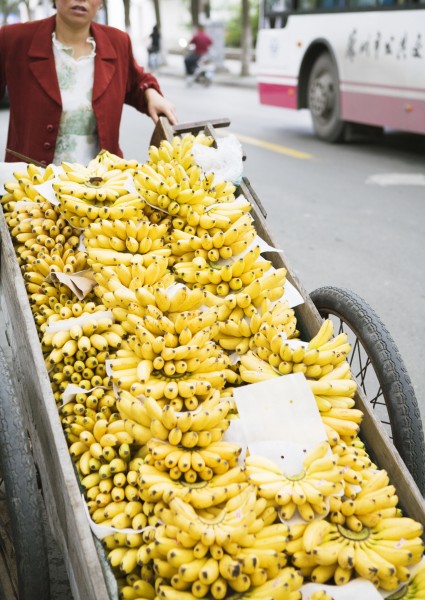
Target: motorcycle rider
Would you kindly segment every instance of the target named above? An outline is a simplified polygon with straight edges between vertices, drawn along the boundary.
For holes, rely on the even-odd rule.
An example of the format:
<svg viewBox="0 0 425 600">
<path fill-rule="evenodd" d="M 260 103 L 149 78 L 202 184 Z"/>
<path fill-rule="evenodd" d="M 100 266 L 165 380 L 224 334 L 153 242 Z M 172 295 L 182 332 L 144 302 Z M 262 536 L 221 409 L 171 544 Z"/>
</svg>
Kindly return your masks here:
<svg viewBox="0 0 425 600">
<path fill-rule="evenodd" d="M 205 31 L 204 25 L 199 25 L 197 31 L 194 35 L 189 42 L 190 45 L 194 45 L 194 50 L 184 58 L 186 73 L 188 76 L 193 75 L 197 66 L 198 62 L 202 56 L 208 53 L 209 48 L 213 42 L 209 35 Z"/>
</svg>

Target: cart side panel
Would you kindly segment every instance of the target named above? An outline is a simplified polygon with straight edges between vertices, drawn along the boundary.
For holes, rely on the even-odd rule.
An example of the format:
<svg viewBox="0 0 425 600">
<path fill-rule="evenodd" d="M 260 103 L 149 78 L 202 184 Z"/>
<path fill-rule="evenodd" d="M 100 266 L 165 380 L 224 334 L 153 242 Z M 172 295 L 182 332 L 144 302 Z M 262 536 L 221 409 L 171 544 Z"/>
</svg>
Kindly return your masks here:
<svg viewBox="0 0 425 600">
<path fill-rule="evenodd" d="M 18 382 L 17 393 L 23 402 L 27 418 L 26 426 L 30 436 L 34 457 L 40 473 L 44 498 L 51 527 L 62 549 L 74 598 L 84 600 L 106 600 L 110 598 L 108 593 L 87 517 L 82 504 L 81 494 L 60 422 L 41 348 L 23 280 L 3 215 L 0 214 L 1 255 L 1 274 L 3 302 L 9 324 L 7 333 L 11 346 L 14 367 L 13 374 Z"/>
</svg>

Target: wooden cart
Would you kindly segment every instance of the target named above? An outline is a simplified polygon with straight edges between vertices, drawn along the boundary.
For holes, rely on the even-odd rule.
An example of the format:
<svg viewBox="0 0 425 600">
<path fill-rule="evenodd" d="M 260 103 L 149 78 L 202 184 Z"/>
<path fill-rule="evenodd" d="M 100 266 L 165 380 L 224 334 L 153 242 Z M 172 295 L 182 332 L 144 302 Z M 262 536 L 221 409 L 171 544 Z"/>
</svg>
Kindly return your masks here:
<svg viewBox="0 0 425 600">
<path fill-rule="evenodd" d="M 7 335 L 13 367 L 12 376 L 24 417 L 23 430 L 28 432 L 31 450 L 39 475 L 39 480 L 50 526 L 62 550 L 74 599 L 105 600 L 118 597 L 116 582 L 107 564 L 101 544 L 92 535 L 83 505 L 81 493 L 62 429 L 25 287 L 5 221 L 2 214 L 0 220 L 1 250 L 1 288 L 3 309 L 7 323 Z M 399 496 L 402 507 L 409 516 L 421 522 L 425 523 L 425 502 L 414 481 L 367 401 L 359 392 L 356 398 L 357 407 L 364 412 L 361 435 L 379 466 L 387 470 Z M 303 339 L 311 339 L 319 329 L 321 317 L 283 253 L 271 253 L 268 258 L 276 268 L 286 267 L 287 279 L 300 291 L 305 303 L 295 308 Z M 192 123 L 172 128 L 165 119 L 161 118 L 153 134 L 152 143 L 158 145 L 162 138 L 171 139 L 173 135 L 204 130 L 208 134 L 215 135 L 215 128 L 229 125 L 229 121 L 225 119 L 204 123 Z M 239 189 L 252 203 L 256 228 L 259 236 L 272 246 L 279 247 L 278 241 L 274 240 L 265 219 L 267 213 L 245 177 Z"/>
</svg>

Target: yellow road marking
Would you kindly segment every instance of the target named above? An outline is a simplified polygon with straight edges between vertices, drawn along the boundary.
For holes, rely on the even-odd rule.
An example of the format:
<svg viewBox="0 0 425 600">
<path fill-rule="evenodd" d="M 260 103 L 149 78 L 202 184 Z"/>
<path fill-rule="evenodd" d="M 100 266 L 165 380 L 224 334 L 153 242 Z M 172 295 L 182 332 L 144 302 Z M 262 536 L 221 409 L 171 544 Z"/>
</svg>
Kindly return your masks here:
<svg viewBox="0 0 425 600">
<path fill-rule="evenodd" d="M 313 158 L 313 155 L 308 153 L 296 150 L 295 149 L 271 143 L 255 138 L 241 134 L 235 133 L 234 135 L 241 141 L 249 144 L 267 149 L 271 151 L 290 156 L 294 158 L 303 159 L 309 159 Z"/>
</svg>

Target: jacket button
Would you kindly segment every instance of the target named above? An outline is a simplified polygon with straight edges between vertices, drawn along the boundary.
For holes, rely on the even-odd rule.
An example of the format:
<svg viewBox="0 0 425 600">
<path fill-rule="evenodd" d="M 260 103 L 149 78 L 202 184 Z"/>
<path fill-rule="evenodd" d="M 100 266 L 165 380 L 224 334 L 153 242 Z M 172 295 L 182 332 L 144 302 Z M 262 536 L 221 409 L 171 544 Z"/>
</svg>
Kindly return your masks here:
<svg viewBox="0 0 425 600">
<path fill-rule="evenodd" d="M 47 162 L 43 160 L 39 162 L 41 163 L 40 164 L 45 167 L 46 165 L 47 167 Z"/>
<path fill-rule="evenodd" d="M 49 150 L 51 147 L 51 143 L 49 142 L 45 142 L 43 145 L 43 146 L 45 150 Z"/>
<path fill-rule="evenodd" d="M 48 124 L 46 128 L 47 131 L 49 132 L 53 132 L 54 128 L 53 124 Z"/>
</svg>

